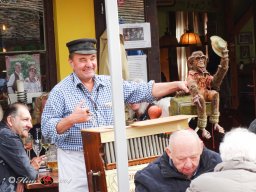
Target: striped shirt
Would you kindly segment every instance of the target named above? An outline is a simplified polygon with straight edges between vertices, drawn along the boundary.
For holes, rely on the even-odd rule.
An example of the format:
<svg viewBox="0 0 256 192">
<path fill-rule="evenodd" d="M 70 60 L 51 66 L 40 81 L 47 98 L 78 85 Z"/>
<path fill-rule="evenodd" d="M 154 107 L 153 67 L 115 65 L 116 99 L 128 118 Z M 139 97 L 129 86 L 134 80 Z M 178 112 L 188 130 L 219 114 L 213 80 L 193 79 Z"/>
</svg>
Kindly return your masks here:
<svg viewBox="0 0 256 192">
<path fill-rule="evenodd" d="M 106 126 L 113 125 L 113 112 L 111 107 L 112 99 L 112 92 L 110 76 L 99 75 L 95 75 L 94 80 L 94 86 L 91 92 L 85 87 L 75 73 L 72 73 L 53 88 L 50 93 L 43 112 L 41 121 L 42 131 L 43 135 L 52 139 L 58 147 L 64 150 L 83 151 L 82 144 L 81 130 L 94 127 Z M 128 81 L 123 81 L 124 99 L 125 103 L 131 103 L 148 102 L 150 103 L 156 99 L 152 95 L 152 88 L 154 81 L 151 81 L 147 83 L 139 83 Z M 58 134 L 56 130 L 56 126 L 61 119 L 70 115 L 74 109 L 83 99 L 84 101 L 84 107 L 87 107 L 93 115 L 92 119 L 86 122 L 74 124 L 73 126 L 64 133 Z"/>
</svg>

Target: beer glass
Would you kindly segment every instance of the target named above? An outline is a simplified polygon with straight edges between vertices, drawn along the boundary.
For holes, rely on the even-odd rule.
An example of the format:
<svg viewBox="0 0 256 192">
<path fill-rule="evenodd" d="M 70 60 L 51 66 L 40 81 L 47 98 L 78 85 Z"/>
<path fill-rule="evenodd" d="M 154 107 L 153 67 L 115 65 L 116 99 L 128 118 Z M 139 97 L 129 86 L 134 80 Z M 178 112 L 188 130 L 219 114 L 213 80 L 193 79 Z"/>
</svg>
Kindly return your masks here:
<svg viewBox="0 0 256 192">
<path fill-rule="evenodd" d="M 47 152 L 46 153 L 46 161 L 47 161 L 46 163 L 48 168 L 52 169 L 53 171 L 58 169 L 57 158 L 57 149 L 55 145 L 50 145 L 50 146 Z"/>
</svg>

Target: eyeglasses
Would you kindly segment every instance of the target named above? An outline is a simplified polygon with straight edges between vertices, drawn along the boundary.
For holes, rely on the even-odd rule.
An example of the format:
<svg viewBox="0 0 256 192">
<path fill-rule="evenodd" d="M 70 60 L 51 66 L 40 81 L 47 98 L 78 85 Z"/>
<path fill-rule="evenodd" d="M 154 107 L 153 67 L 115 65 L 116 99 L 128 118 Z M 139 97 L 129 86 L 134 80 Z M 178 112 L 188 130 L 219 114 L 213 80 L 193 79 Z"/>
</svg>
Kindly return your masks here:
<svg viewBox="0 0 256 192">
<path fill-rule="evenodd" d="M 198 61 L 201 60 L 207 60 L 206 56 L 202 56 L 200 57 L 195 57 L 194 59 Z"/>
<path fill-rule="evenodd" d="M 30 68 L 29 71 L 33 71 L 36 72 L 36 69 L 34 68 Z"/>
</svg>

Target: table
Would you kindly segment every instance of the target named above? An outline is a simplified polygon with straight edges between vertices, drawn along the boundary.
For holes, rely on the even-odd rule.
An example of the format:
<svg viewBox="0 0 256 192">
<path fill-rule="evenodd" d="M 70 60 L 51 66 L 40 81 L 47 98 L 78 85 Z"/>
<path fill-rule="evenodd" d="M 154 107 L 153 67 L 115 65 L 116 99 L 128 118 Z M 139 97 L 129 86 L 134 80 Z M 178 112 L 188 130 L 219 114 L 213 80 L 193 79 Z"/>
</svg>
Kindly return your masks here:
<svg viewBox="0 0 256 192">
<path fill-rule="evenodd" d="M 25 192 L 58 192 L 58 171 L 53 171 L 51 172 L 45 172 L 39 173 L 39 176 L 36 182 L 35 183 L 31 183 L 25 184 Z M 53 183 L 48 185 L 45 185 L 40 182 L 41 178 L 46 177 L 46 176 L 50 176 L 53 180 Z"/>
</svg>

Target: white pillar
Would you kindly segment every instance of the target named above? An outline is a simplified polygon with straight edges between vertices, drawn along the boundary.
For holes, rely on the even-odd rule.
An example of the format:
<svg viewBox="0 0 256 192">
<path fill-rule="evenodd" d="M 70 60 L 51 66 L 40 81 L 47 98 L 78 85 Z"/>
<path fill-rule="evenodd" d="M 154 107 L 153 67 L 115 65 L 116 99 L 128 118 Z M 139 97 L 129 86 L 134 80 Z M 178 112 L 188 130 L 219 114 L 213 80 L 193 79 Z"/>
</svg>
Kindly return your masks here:
<svg viewBox="0 0 256 192">
<path fill-rule="evenodd" d="M 123 88 L 121 57 L 119 30 L 118 13 L 117 0 L 105 0 L 107 29 L 108 41 L 109 60 L 110 66 L 110 71 L 112 82 L 112 94 L 113 92 L 112 98 L 114 117 L 115 139 L 115 148 L 117 163 L 118 185 L 118 191 L 127 192 L 129 191 L 128 161 L 127 152 L 127 145 L 125 125 L 124 101 Z"/>
</svg>

